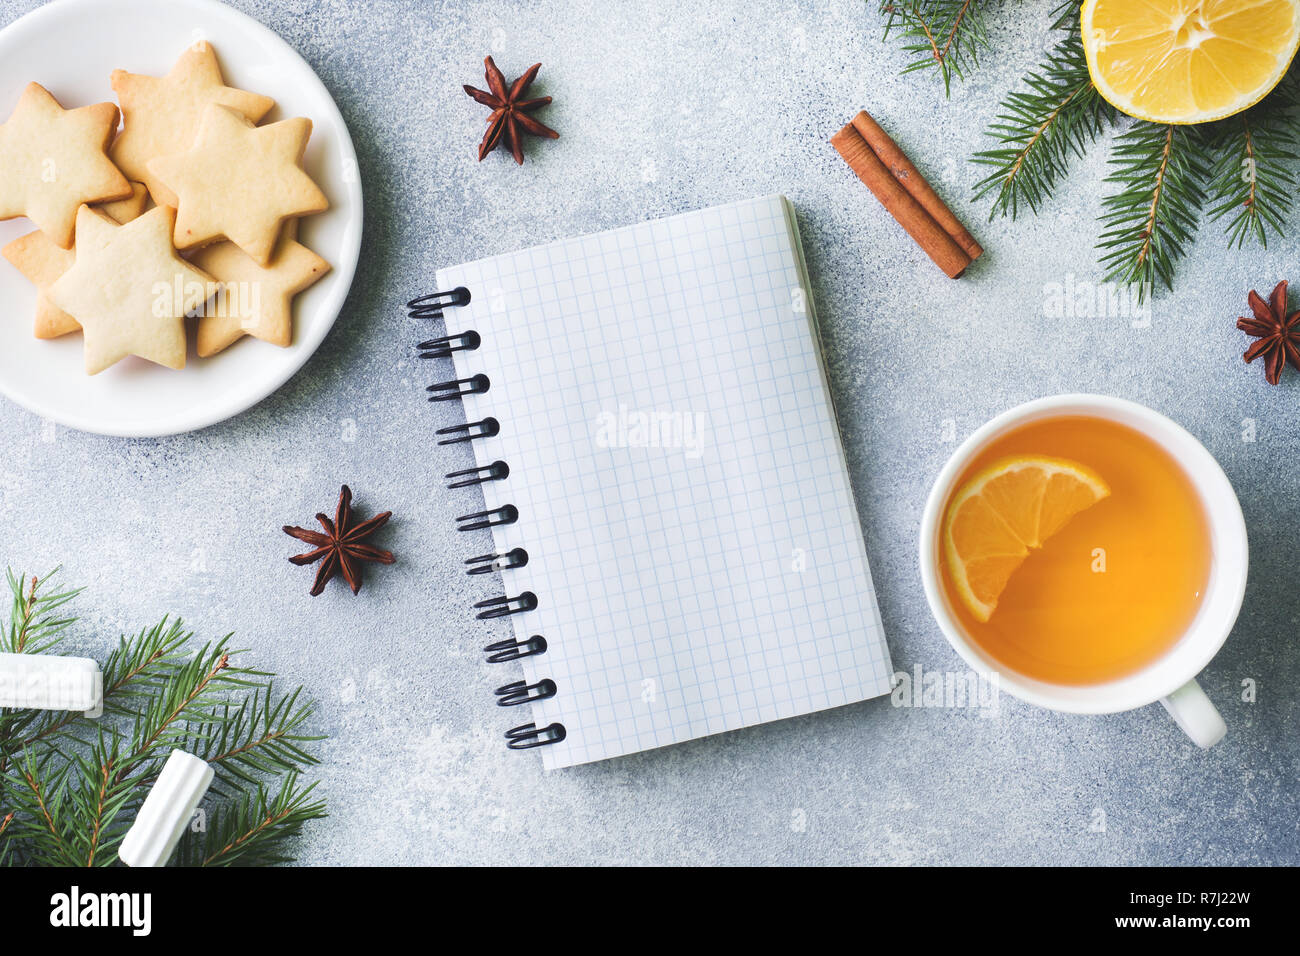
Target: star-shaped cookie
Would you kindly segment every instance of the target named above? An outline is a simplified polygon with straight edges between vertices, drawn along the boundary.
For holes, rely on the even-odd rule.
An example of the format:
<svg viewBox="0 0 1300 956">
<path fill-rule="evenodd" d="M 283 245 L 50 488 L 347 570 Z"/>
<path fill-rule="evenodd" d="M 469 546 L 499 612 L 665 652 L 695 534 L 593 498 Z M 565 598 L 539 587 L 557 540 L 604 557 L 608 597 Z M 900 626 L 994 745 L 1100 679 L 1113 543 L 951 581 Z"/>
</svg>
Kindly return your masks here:
<svg viewBox="0 0 1300 956">
<path fill-rule="evenodd" d="M 51 303 L 46 292 L 76 261 L 75 250 L 58 248 L 43 232 L 37 230 L 12 241 L 0 251 L 38 290 L 34 331 L 38 339 L 50 339 L 77 331 L 80 327 L 76 320 Z M 133 193 L 129 198 L 99 205 L 95 207 L 120 224 L 132 221 L 141 215 L 148 200 L 148 192 L 142 183 L 132 183 Z"/>
<path fill-rule="evenodd" d="M 204 108 L 211 103 L 232 107 L 256 124 L 275 104 L 269 97 L 226 86 L 212 44 L 202 41 L 188 47 L 165 77 L 155 77 L 118 70 L 112 74 L 111 83 L 120 100 L 125 128 L 112 145 L 111 156 L 123 172 L 132 179 L 144 182 L 157 203 L 176 207 L 176 195 L 149 172 L 147 164 L 152 159 L 182 152 L 190 148 L 197 133 Z"/>
<path fill-rule="evenodd" d="M 186 356 L 185 316 L 204 304 L 216 291 L 214 279 L 178 257 L 170 244 L 175 212 L 170 207 L 158 206 L 129 224 L 121 225 L 83 205 L 76 220 L 76 263 L 47 292 L 52 302 L 75 318 L 84 329 L 86 373 L 95 374 L 131 354 L 174 369 L 184 368 Z"/>
<path fill-rule="evenodd" d="M 28 83 L 12 116 L 0 128 L 0 221 L 25 215 L 57 245 L 65 249 L 71 247 L 79 205 L 124 198 L 131 194 L 130 183 L 104 153 L 118 125 L 118 107 L 107 102 L 65 111 L 54 97 L 38 83 Z"/>
<path fill-rule="evenodd" d="M 299 165 L 313 126 L 308 118 L 295 118 L 257 128 L 237 111 L 218 105 L 206 107 L 194 145 L 186 152 L 149 161 L 150 172 L 179 197 L 175 244 L 178 249 L 190 249 L 221 238 L 230 239 L 260 265 L 269 265 L 284 219 L 320 212 L 328 208 L 327 198 Z"/>
<path fill-rule="evenodd" d="M 283 347 L 289 347 L 293 336 L 292 301 L 296 295 L 312 285 L 331 269 L 330 264 L 296 240 L 296 219 L 286 223 L 270 264 L 261 267 L 231 242 L 216 243 L 199 250 L 190 261 L 222 282 L 222 292 L 201 314 L 198 325 L 197 352 L 200 357 L 208 357 L 222 351 L 246 334 Z"/>
</svg>

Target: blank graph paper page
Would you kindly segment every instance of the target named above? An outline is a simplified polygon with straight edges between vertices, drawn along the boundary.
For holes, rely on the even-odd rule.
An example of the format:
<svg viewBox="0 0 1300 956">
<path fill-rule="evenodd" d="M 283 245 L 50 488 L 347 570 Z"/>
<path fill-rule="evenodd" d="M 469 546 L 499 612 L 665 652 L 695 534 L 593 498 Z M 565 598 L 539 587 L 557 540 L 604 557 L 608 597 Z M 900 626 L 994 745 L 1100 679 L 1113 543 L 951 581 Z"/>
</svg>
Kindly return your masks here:
<svg viewBox="0 0 1300 956">
<path fill-rule="evenodd" d="M 477 465 L 507 462 L 509 477 L 482 485 L 487 508 L 514 505 L 519 520 L 492 528 L 495 550 L 526 549 L 528 564 L 503 573 L 505 594 L 535 593 L 537 609 L 509 617 L 519 641 L 542 634 L 548 650 L 522 661 L 527 682 L 554 681 L 555 695 L 527 706 L 538 727 L 562 723 L 566 739 L 540 749 L 547 769 L 612 757 L 888 694 L 891 668 L 822 358 L 793 209 L 782 196 L 770 196 L 570 240 L 439 271 L 439 288 L 469 288 L 471 303 L 445 312 L 449 335 L 476 329 L 482 346 L 455 354 L 457 377 L 487 375 L 489 390 L 464 397 L 468 419 L 497 418 L 500 434 L 473 442 Z"/>
</svg>

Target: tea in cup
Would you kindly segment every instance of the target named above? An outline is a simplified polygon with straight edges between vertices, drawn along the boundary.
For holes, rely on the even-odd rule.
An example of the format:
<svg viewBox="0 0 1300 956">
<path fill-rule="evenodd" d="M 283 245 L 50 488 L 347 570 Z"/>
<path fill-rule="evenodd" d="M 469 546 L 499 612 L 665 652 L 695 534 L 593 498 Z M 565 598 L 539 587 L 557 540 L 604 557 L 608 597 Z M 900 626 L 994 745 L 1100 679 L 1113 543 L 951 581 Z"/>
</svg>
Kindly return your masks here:
<svg viewBox="0 0 1300 956">
<path fill-rule="evenodd" d="M 1248 557 L 1246 530 L 1238 501 L 1222 468 L 1193 436 L 1164 416 L 1132 402 L 1100 396 L 1068 395 L 1031 402 L 1001 415 L 974 433 L 954 454 L 935 482 L 921 523 L 920 562 L 927 598 L 944 635 L 966 661 L 1016 696 L 1054 709 L 1079 713 L 1104 713 L 1130 709 L 1160 700 L 1199 746 L 1210 747 L 1227 732 L 1221 717 L 1194 679 L 1227 638 L 1244 597 Z"/>
</svg>

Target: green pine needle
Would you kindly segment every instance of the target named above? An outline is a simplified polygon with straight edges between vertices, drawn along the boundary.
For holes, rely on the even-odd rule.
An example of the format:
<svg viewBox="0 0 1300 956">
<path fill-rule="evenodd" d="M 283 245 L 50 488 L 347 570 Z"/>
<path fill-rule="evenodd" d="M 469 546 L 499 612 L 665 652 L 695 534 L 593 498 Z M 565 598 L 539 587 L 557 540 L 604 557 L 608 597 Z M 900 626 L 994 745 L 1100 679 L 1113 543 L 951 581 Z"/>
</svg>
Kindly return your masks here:
<svg viewBox="0 0 1300 956">
<path fill-rule="evenodd" d="M 1292 70 L 1265 101 L 1245 112 L 1217 123 L 1210 133 L 1216 155 L 1210 185 L 1208 218 L 1213 221 L 1226 219 L 1225 228 L 1230 246 L 1240 248 L 1249 238 L 1266 247 L 1270 233 L 1279 237 L 1285 233 L 1285 222 L 1294 206 L 1297 180 L 1289 165 L 1300 152 L 1300 127 L 1294 114 L 1300 102 L 1300 82 Z"/>
<path fill-rule="evenodd" d="M 977 198 L 993 195 L 990 218 L 1000 215 L 1015 219 L 1023 204 L 1036 213 L 1068 171 L 1072 158 L 1084 155 L 1085 149 L 1115 118 L 1115 110 L 1098 95 L 1090 79 L 1077 28 L 1057 45 L 1045 63 L 1022 81 L 1026 89 L 1011 92 L 1002 103 L 999 114 L 986 132 L 1000 143 L 998 148 L 975 153 L 971 162 L 989 167 L 993 170 L 973 188 Z"/>
<path fill-rule="evenodd" d="M 961 78 L 978 66 L 980 53 L 988 48 L 985 20 L 992 7 L 1000 5 L 1000 0 L 880 0 L 879 11 L 885 18 L 884 36 L 896 33 L 903 37 L 903 49 L 914 58 L 904 69 L 904 73 L 928 69 L 939 69 L 944 84 L 945 95 L 949 94 L 954 76 Z"/>
<path fill-rule="evenodd" d="M 6 571 L 13 602 L 9 626 L 6 630 L 3 651 L 11 653 L 42 653 L 61 640 L 61 632 L 74 621 L 69 618 L 55 617 L 52 613 L 79 595 L 80 590 L 59 591 L 48 594 L 41 591 L 42 580 L 34 577 L 29 580 L 23 575 L 16 576 L 10 571 Z M 58 572 L 57 568 L 44 578 L 46 582 Z"/>
<path fill-rule="evenodd" d="M 264 866 L 292 861 L 285 846 L 298 836 L 306 823 L 326 816 L 324 801 L 311 799 L 316 783 L 300 787 L 297 773 L 285 775 L 275 795 L 266 787 L 261 785 L 243 792 L 222 804 L 209 819 L 204 832 L 196 833 L 191 829 L 184 834 L 177 851 L 179 865 L 217 866 Z"/>
<path fill-rule="evenodd" d="M 1050 30 L 1072 30 L 1078 31 L 1080 27 L 1080 0 L 1060 0 L 1050 14 L 1051 23 Z"/>
<path fill-rule="evenodd" d="M 274 689 L 271 674 L 237 665 L 228 637 L 189 652 L 192 636 L 179 620 L 164 620 L 119 642 L 103 664 L 104 716 L 94 720 L 75 713 L 0 709 L 0 865 L 104 866 L 117 862 L 120 844 L 173 747 L 192 752 L 213 765 L 217 777 L 172 863 L 202 865 L 261 865 L 292 860 L 292 845 L 306 823 L 325 815 L 324 802 L 310 798 L 316 784 L 301 785 L 300 774 L 318 762 L 312 746 L 323 737 L 306 732 L 313 707 L 302 700 L 301 687 L 283 695 Z M 3 641 L 6 652 L 46 654 L 55 650 L 75 620 L 55 613 L 79 592 L 47 589 L 48 580 L 8 574 L 14 603 Z"/>
<path fill-rule="evenodd" d="M 1142 299 L 1158 281 L 1171 290 L 1175 263 L 1183 257 L 1196 232 L 1201 204 L 1209 174 L 1205 158 L 1205 136 L 1197 127 L 1165 125 L 1139 122 L 1116 138 L 1110 162 L 1113 170 L 1104 180 L 1121 188 L 1103 200 L 1102 222 L 1104 230 L 1097 243 L 1107 280 L 1137 285 Z"/>
<path fill-rule="evenodd" d="M 312 712 L 310 705 L 299 703 L 300 688 L 286 695 L 277 695 L 269 683 L 233 705 L 227 701 L 191 727 L 191 736 L 183 747 L 213 765 L 216 775 L 218 792 L 238 792 L 242 785 L 255 785 L 263 778 L 259 775 L 299 773 L 319 760 L 306 748 L 323 737 L 304 733 L 303 728 Z"/>
</svg>

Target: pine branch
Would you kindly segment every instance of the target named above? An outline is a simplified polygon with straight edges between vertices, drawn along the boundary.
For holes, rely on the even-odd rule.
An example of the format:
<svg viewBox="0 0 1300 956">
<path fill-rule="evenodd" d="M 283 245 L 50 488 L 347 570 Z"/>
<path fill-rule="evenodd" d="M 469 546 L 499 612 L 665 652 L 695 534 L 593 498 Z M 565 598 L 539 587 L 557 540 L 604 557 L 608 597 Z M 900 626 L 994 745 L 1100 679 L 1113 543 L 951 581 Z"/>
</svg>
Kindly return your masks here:
<svg viewBox="0 0 1300 956">
<path fill-rule="evenodd" d="M 69 766 L 55 761 L 53 751 L 40 756 L 28 751 L 17 764 L 14 777 L 6 779 L 5 795 L 8 807 L 6 815 L 11 818 L 6 830 L 6 862 L 29 865 L 60 866 L 76 865 L 76 860 L 68 841 L 68 830 L 63 812 Z M 9 850 L 15 850 L 16 860 L 8 860 Z"/>
<path fill-rule="evenodd" d="M 1294 207 L 1297 181 L 1288 164 L 1300 153 L 1300 127 L 1295 114 L 1300 101 L 1300 83 L 1293 69 L 1264 101 L 1242 114 L 1220 121 L 1210 132 L 1213 149 L 1218 155 L 1212 171 L 1207 218 L 1213 222 L 1230 216 L 1225 228 L 1230 247 L 1240 248 L 1249 237 L 1266 247 L 1270 231 L 1277 236 L 1284 235 L 1284 222 Z"/>
<path fill-rule="evenodd" d="M 62 632 L 76 619 L 51 617 L 53 612 L 80 594 L 80 589 L 44 594 L 41 590 L 60 569 L 56 568 L 43 578 L 33 577 L 28 581 L 24 576 L 17 576 L 8 570 L 7 577 L 13 596 L 13 607 L 3 650 L 10 653 L 45 653 L 62 641 Z"/>
<path fill-rule="evenodd" d="M 78 816 L 85 824 L 75 829 L 72 835 L 73 844 L 78 850 L 79 865 L 92 866 L 98 862 L 105 866 L 115 855 L 115 846 L 125 834 L 126 825 L 118 825 L 118 816 L 135 792 L 122 767 L 121 737 L 102 730 L 89 758 L 75 753 L 69 759 L 78 772 L 80 785 L 69 789 L 69 796 L 78 809 Z M 105 837 L 108 832 L 115 832 L 115 837 Z M 136 804 L 143 802 L 143 796 L 138 796 Z"/>
<path fill-rule="evenodd" d="M 213 763 L 220 784 L 205 799 L 205 808 L 223 821 L 222 843 L 205 848 L 217 865 L 289 861 L 287 844 L 307 821 L 324 815 L 324 803 L 308 798 L 315 785 L 298 787 L 299 771 L 318 763 L 310 745 L 323 738 L 305 732 L 312 705 L 301 702 L 301 689 L 277 695 L 267 673 L 234 664 L 228 636 L 188 656 L 185 649 L 192 636 L 180 622 L 166 620 L 133 636 L 121 638 L 104 663 L 104 717 L 92 721 L 77 713 L 0 710 L 0 865 L 107 865 L 117 862 L 118 847 L 173 746 L 198 754 Z M 3 643 L 29 653 L 55 646 L 74 619 L 54 617 L 53 612 L 78 592 L 42 593 L 43 581 L 9 574 L 15 605 Z"/>
<path fill-rule="evenodd" d="M 1204 187 L 1209 174 L 1205 164 L 1203 135 L 1194 127 L 1164 125 L 1138 122 L 1116 139 L 1111 161 L 1113 171 L 1105 180 L 1120 185 L 1120 192 L 1104 197 L 1102 221 L 1105 229 L 1098 241 L 1107 280 L 1138 285 L 1139 302 L 1147 296 L 1157 279 L 1172 290 L 1173 264 L 1183 256 L 1196 231 Z"/>
<path fill-rule="evenodd" d="M 271 685 L 246 697 L 235 707 L 225 704 L 196 728 L 195 737 L 184 746 L 214 767 L 218 782 L 228 787 L 238 787 L 240 782 L 256 785 L 262 779 L 259 775 L 297 773 L 319 761 L 303 747 L 324 738 L 303 733 L 301 729 L 314 710 L 310 704 L 299 704 L 300 688 L 287 695 L 277 696 Z"/>
<path fill-rule="evenodd" d="M 306 823 L 326 816 L 324 801 L 310 799 L 317 784 L 299 787 L 297 775 L 291 773 L 285 777 L 276 795 L 272 798 L 266 787 L 261 786 L 224 805 L 210 817 L 207 829 L 197 834 L 191 830 L 185 833 L 177 852 L 177 860 L 180 865 L 225 866 L 261 866 L 289 861 L 283 848 L 286 841 L 297 836 Z"/>
<path fill-rule="evenodd" d="M 205 710 L 217 704 L 220 699 L 213 694 L 224 684 L 223 674 L 230 665 L 225 639 L 213 645 L 205 645 L 201 651 L 174 671 L 162 693 L 150 697 L 135 718 L 133 753 L 128 762 L 128 767 L 148 758 L 157 748 L 165 746 L 171 741 L 177 724 L 189 718 L 199 719 Z M 185 732 L 183 728 L 178 733 L 183 737 Z"/>
<path fill-rule="evenodd" d="M 226 682 L 222 674 L 230 665 L 224 639 L 215 644 L 206 646 L 190 660 L 180 665 L 160 693 L 149 699 L 145 708 L 136 717 L 129 751 L 123 751 L 119 734 L 107 738 L 102 728 L 91 760 L 75 754 L 72 759 L 85 785 L 76 791 L 84 794 L 88 788 L 92 794 L 83 807 L 85 821 L 89 829 L 84 866 L 93 866 L 104 833 L 113 823 L 136 788 L 132 778 L 147 761 L 164 757 L 169 743 L 175 739 L 178 744 L 188 733 L 182 722 L 215 704 L 211 691 Z"/>
<path fill-rule="evenodd" d="M 999 114 L 985 132 L 1002 144 L 997 148 L 976 153 L 970 161 L 992 168 L 992 172 L 974 186 L 975 199 L 993 194 L 990 218 L 1000 215 L 1015 219 L 1023 203 L 1035 214 L 1067 172 L 1071 159 L 1084 156 L 1085 149 L 1116 117 L 1115 111 L 1093 88 L 1076 23 L 1071 35 L 1061 41 L 1038 71 L 1030 73 L 1023 81 L 1026 89 L 1011 92 L 1001 105 Z"/>
<path fill-rule="evenodd" d="M 181 659 L 187 641 L 194 635 L 185 631 L 181 621 L 164 618 L 156 626 L 142 631 L 133 638 L 122 637 L 102 668 L 106 707 L 111 706 L 116 713 L 136 713 L 131 705 L 133 698 L 152 693 L 160 683 L 171 677 L 171 666 Z"/>
<path fill-rule="evenodd" d="M 56 805 L 52 796 L 48 795 L 40 774 L 33 762 L 29 761 L 20 770 L 22 781 L 26 786 L 35 810 L 33 815 L 37 828 L 43 832 L 48 832 L 54 841 L 56 850 L 62 854 L 64 848 L 60 832 L 54 821 L 53 814 Z"/>
<path fill-rule="evenodd" d="M 32 577 L 28 591 L 23 591 L 24 583 L 20 578 L 16 580 L 10 571 L 8 575 L 10 586 L 14 596 L 15 609 L 12 615 L 11 634 L 9 649 L 11 653 L 23 653 L 33 624 L 36 604 L 36 593 L 39 582 L 37 577 Z"/>
<path fill-rule="evenodd" d="M 1000 4 L 999 0 L 880 0 L 879 11 L 885 18 L 884 37 L 896 31 L 904 38 L 904 50 L 915 58 L 904 68 L 903 74 L 936 67 L 941 73 L 946 95 L 950 94 L 953 77 L 963 78 L 966 73 L 977 66 L 980 53 L 988 47 L 985 19 L 991 9 Z"/>
</svg>

